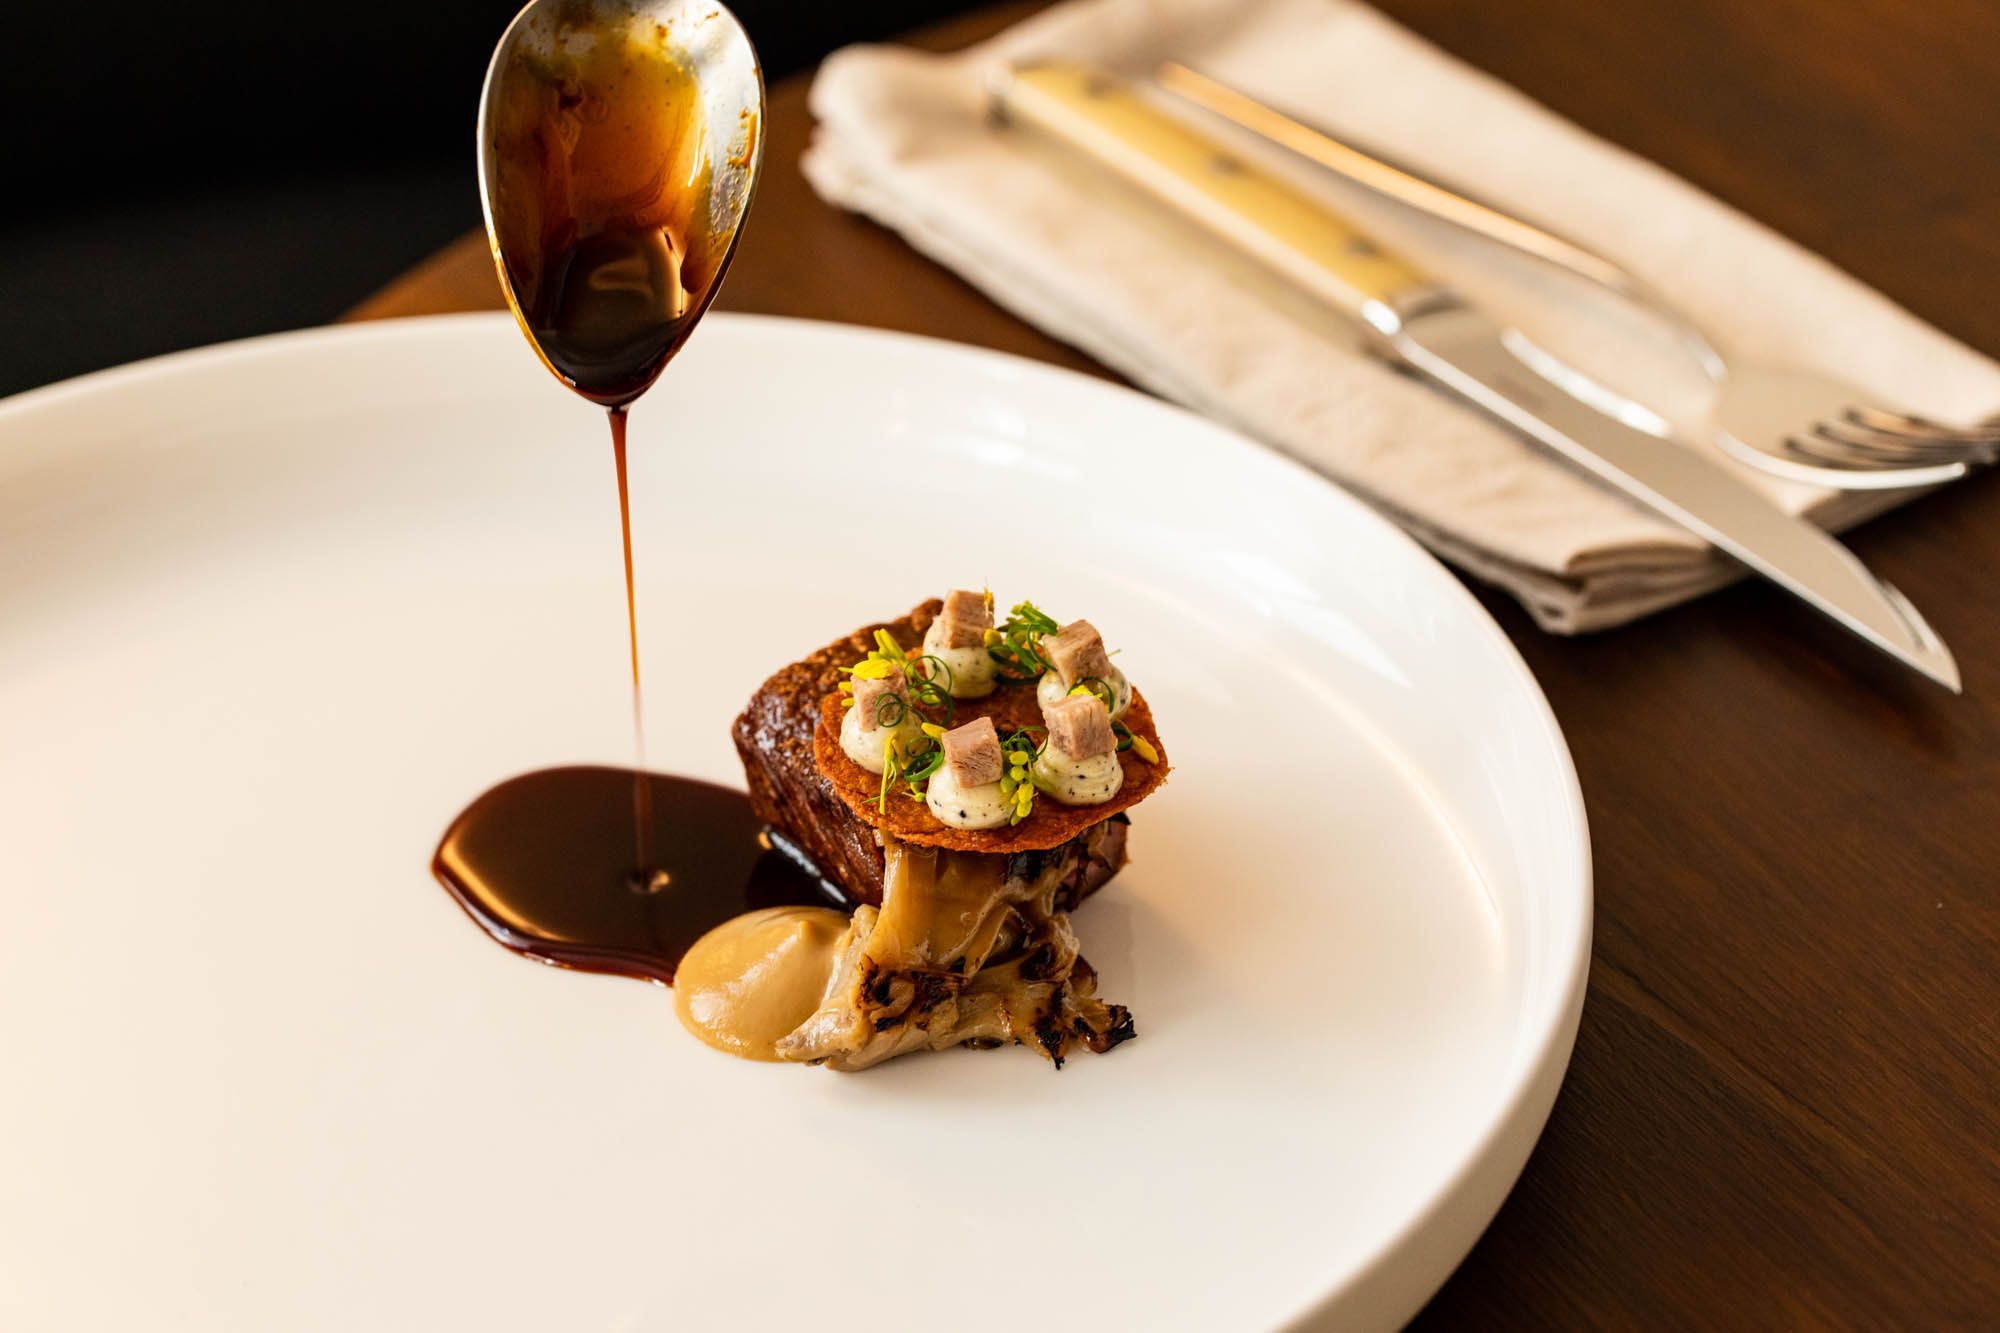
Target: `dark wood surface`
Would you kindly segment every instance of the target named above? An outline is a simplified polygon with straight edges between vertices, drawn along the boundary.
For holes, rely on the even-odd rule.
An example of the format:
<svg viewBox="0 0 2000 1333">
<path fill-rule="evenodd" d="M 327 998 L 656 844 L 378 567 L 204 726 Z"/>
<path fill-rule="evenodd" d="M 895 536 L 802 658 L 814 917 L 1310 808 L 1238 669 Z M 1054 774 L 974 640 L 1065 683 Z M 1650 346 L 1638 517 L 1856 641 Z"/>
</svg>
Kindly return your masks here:
<svg viewBox="0 0 2000 1333">
<path fill-rule="evenodd" d="M 2000 533 L 2000 483 L 1983 476 L 1870 525 L 1851 539 L 1860 555 L 1919 604 L 1959 654 L 1968 693 L 1956 699 L 1865 652 L 1769 588 L 1744 585 L 1616 632 L 1574 641 L 1541 635 L 1507 598 L 1479 593 L 1543 683 L 1573 748 L 1589 809 L 1597 871 L 1597 927 L 1590 993 L 1570 1075 L 1542 1141 L 1492 1228 L 1418 1322 L 1433 1327 L 2000 1327 Z M 1381 7 L 1433 41 L 1795 238 L 1986 353 L 2000 354 L 2000 9 L 1978 0 L 1646 0 L 1608 5 L 1589 0 L 1384 0 Z M 885 232 L 820 204 L 795 168 L 810 125 L 801 81 L 773 89 L 767 179 L 722 305 L 912 330 L 1094 370 L 1082 356 L 1013 319 Z M 362 317 L 499 305 L 484 245 L 471 237 L 356 311 Z M 957 46 L 1027 11 L 1016 5 L 919 36 L 927 46 Z"/>
</svg>

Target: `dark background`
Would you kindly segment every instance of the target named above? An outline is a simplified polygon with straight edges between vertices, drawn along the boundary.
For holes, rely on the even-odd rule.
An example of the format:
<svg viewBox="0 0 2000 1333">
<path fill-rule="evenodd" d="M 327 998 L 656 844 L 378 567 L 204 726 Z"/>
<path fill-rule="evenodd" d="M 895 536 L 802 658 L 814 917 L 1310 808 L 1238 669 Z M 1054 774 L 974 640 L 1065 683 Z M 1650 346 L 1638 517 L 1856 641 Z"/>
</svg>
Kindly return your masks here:
<svg viewBox="0 0 2000 1333">
<path fill-rule="evenodd" d="M 412 264 L 480 222 L 473 158 L 475 111 L 486 63 L 518 0 L 411 0 L 341 5 L 261 0 L 110 1 L 95 5 L 9 4 L 0 59 L 0 112 L 12 202 L 0 217 L 0 293 L 6 312 L 0 395 L 163 351 L 327 321 Z M 761 50 L 769 81 L 799 70 L 845 42 L 883 37 L 972 6 L 973 0 L 877 0 L 856 6 L 815 0 L 731 0 Z"/>
</svg>

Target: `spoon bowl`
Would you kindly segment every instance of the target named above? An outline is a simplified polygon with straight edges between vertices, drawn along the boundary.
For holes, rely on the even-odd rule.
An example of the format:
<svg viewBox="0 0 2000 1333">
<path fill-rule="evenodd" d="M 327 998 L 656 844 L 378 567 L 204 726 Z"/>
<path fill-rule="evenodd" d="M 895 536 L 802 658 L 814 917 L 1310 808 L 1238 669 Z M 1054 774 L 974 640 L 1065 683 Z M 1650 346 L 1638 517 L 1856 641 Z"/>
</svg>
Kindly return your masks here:
<svg viewBox="0 0 2000 1333">
<path fill-rule="evenodd" d="M 534 0 L 515 17 L 496 47 L 481 96 L 478 139 L 479 178 L 485 221 L 503 291 L 535 353 L 567 386 L 601 407 L 622 408 L 648 389 L 706 311 L 730 263 L 761 167 L 764 89 L 755 49 L 735 16 L 714 0 Z"/>
</svg>

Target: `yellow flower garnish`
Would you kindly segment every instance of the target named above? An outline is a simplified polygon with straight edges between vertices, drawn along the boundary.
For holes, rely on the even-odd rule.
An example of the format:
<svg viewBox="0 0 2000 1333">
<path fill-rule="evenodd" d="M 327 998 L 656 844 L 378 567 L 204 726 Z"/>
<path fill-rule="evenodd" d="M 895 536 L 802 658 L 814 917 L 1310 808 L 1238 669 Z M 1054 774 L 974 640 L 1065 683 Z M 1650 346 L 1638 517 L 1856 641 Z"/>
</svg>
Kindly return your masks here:
<svg viewBox="0 0 2000 1333">
<path fill-rule="evenodd" d="M 902 750 L 898 732 L 892 730 L 885 740 L 883 752 L 883 768 L 879 793 L 876 801 L 878 809 L 885 810 L 891 785 L 896 781 L 901 769 Z"/>
</svg>

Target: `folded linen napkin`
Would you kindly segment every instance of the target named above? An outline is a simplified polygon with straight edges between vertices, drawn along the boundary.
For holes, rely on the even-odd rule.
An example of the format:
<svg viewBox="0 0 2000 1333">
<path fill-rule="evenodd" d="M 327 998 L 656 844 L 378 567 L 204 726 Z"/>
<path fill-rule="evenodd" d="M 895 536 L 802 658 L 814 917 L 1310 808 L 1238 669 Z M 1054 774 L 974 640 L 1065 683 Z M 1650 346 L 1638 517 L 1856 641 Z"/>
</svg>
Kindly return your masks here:
<svg viewBox="0 0 2000 1333">
<path fill-rule="evenodd" d="M 878 219 L 1011 309 L 1147 387 L 1287 451 L 1369 500 L 1446 558 L 1516 594 L 1545 628 L 1565 634 L 1612 626 L 1717 587 L 1740 573 L 1696 538 L 1581 476 L 1495 424 L 1362 353 L 1358 335 L 1145 201 L 987 116 L 987 79 L 1008 61 L 1060 57 L 1140 78 L 1174 58 L 1328 130 L 1531 218 L 1545 219 L 1666 291 L 1726 350 L 1841 375 L 1890 403 L 1961 421 L 2000 410 L 2000 368 L 1831 266 L 1661 169 L 1594 137 L 1352 0 L 1069 0 L 969 51 L 941 57 L 890 47 L 851 47 L 828 60 L 811 91 L 818 124 L 804 171 L 824 198 Z M 1493 246 L 1341 186 L 1263 146 L 1238 142 L 1562 354 L 1686 424 L 1700 420 L 1702 387 L 1658 328 Z M 1790 511 L 1840 529 L 1908 496 L 1816 490 L 1738 469 Z"/>
</svg>

